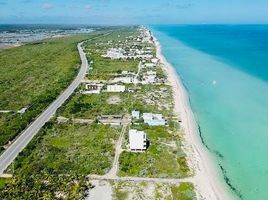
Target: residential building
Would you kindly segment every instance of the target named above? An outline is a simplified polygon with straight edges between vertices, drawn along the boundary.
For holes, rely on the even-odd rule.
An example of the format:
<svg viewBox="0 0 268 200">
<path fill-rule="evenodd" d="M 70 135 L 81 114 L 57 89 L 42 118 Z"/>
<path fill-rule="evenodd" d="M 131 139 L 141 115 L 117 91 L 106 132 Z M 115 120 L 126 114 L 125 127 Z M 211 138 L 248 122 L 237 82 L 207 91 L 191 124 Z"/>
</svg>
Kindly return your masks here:
<svg viewBox="0 0 268 200">
<path fill-rule="evenodd" d="M 142 152 L 146 150 L 147 148 L 147 137 L 145 132 L 143 131 L 138 131 L 134 129 L 130 129 L 129 132 L 129 149 L 134 152 Z"/>
<path fill-rule="evenodd" d="M 88 83 L 90 84 L 86 84 L 85 89 L 86 87 L 86 91 L 83 91 L 83 94 L 98 94 L 100 93 L 103 86 L 103 84 L 93 83 Z"/>
<path fill-rule="evenodd" d="M 159 60 L 158 58 L 152 58 L 151 61 L 152 63 L 157 64 Z"/>
<path fill-rule="evenodd" d="M 106 125 L 117 126 L 121 126 L 123 121 L 123 115 L 99 115 L 97 118 L 100 123 Z"/>
<path fill-rule="evenodd" d="M 124 85 L 107 85 L 107 92 L 125 92 L 126 88 Z"/>
<path fill-rule="evenodd" d="M 156 64 L 154 63 L 145 63 L 144 66 L 145 67 L 151 68 L 156 67 Z"/>
<path fill-rule="evenodd" d="M 150 126 L 161 126 L 166 125 L 166 121 L 163 117 L 162 114 L 145 113 L 144 113 L 143 112 L 143 117 L 144 123 L 146 123 Z"/>
</svg>

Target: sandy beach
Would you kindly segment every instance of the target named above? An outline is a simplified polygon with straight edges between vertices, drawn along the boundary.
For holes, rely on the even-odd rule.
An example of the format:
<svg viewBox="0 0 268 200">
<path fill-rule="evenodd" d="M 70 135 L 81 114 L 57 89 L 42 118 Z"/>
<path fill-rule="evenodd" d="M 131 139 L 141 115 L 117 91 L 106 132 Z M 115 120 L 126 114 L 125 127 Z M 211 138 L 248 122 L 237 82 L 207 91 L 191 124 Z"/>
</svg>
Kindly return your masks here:
<svg viewBox="0 0 268 200">
<path fill-rule="evenodd" d="M 161 46 L 157 39 L 154 37 L 155 44 L 157 49 L 157 56 L 160 60 L 163 65 L 163 67 L 167 74 L 169 82 L 173 88 L 174 101 L 175 105 L 175 111 L 180 117 L 182 121 L 181 126 L 184 132 L 184 138 L 185 140 L 184 149 L 188 157 L 188 162 L 190 166 L 194 172 L 193 181 L 198 193 L 199 199 L 203 199 L 214 200 L 218 199 L 223 200 L 229 199 L 231 198 L 227 188 L 221 179 L 217 166 L 213 162 L 211 153 L 205 148 L 200 139 L 198 133 L 198 127 L 195 120 L 194 115 L 191 109 L 189 101 L 188 95 L 184 87 L 180 78 L 174 68 L 170 65 L 162 54 L 161 50 Z"/>
<path fill-rule="evenodd" d="M 5 49 L 17 47 L 21 46 L 21 44 L 10 44 L 4 43 L 0 43 L 0 49 Z"/>
</svg>

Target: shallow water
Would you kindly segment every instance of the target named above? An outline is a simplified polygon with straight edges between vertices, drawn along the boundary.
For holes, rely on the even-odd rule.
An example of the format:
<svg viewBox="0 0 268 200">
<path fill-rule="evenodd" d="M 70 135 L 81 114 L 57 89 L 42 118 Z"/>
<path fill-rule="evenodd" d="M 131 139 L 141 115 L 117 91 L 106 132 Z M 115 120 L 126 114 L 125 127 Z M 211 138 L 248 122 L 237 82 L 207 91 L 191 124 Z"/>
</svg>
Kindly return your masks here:
<svg viewBox="0 0 268 200">
<path fill-rule="evenodd" d="M 256 200 L 268 199 L 268 108 L 268 26 L 245 26 L 199 25 L 201 26 L 155 26 L 151 27 L 154 34 L 161 43 L 163 54 L 174 67 L 181 77 L 190 97 L 192 108 L 201 131 L 204 142 L 217 158 L 217 162 L 222 166 L 224 175 L 229 185 L 233 189 L 235 193 L 243 199 Z"/>
</svg>

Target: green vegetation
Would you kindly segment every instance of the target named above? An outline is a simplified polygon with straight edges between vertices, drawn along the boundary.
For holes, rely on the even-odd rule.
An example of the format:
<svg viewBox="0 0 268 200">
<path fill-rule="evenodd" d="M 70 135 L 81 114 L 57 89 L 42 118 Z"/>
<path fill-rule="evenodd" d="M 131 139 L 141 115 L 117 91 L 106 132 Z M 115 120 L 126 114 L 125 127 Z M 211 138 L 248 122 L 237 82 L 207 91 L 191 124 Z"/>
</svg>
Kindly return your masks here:
<svg viewBox="0 0 268 200">
<path fill-rule="evenodd" d="M 77 48 L 77 43 L 93 36 L 87 35 L 79 35 L 62 38 L 49 39 L 24 45 L 20 47 L 10 49 L 0 50 L 0 110 L 10 110 L 14 112 L 10 113 L 0 113 L 0 146 L 3 151 L 3 145 L 14 138 L 19 133 L 38 115 L 60 94 L 63 89 L 67 87 L 74 78 L 80 66 L 80 59 Z M 17 111 L 25 107 L 28 108 L 25 114 L 18 114 Z"/>
<path fill-rule="evenodd" d="M 147 196 L 145 191 L 146 191 L 148 185 L 147 182 L 133 182 L 119 181 L 115 181 L 117 182 L 113 182 L 112 189 L 113 187 L 113 199 L 117 200 L 134 199 L 146 200 L 147 199 L 153 199 L 148 196 Z"/>
<path fill-rule="evenodd" d="M 104 174 L 108 172 L 112 164 L 114 153 L 114 144 L 118 137 L 119 130 L 108 126 L 99 125 L 93 124 L 89 126 L 85 125 L 77 125 L 69 123 L 61 124 L 56 124 L 50 121 L 46 126 L 33 140 L 20 155 L 15 162 L 6 173 L 14 173 L 14 177 L 6 183 L 3 189 L 4 182 L 0 184 L 3 188 L 0 194 L 0 198 L 16 199 L 18 198 L 27 199 L 31 198 L 38 199 L 42 198 L 53 199 L 47 197 L 53 197 L 58 193 L 65 194 L 67 199 L 80 199 L 83 195 L 85 190 L 88 186 L 85 176 L 89 174 Z"/>
<path fill-rule="evenodd" d="M 118 200 L 133 199 L 148 200 L 146 199 L 165 200 L 197 200 L 193 185 L 190 183 L 183 183 L 178 185 L 165 183 L 161 183 L 141 182 L 128 182 L 119 181 L 115 182 L 112 182 L 113 194 L 113 199 Z"/>
<path fill-rule="evenodd" d="M 180 138 L 179 134 L 175 128 L 173 129 L 169 127 L 162 126 L 154 127 L 145 126 L 134 126 L 131 128 L 139 129 L 145 131 L 150 141 L 150 146 L 146 152 L 142 153 L 123 152 L 119 159 L 120 164 L 120 168 L 119 175 L 124 176 L 156 177 L 163 178 L 169 177 L 172 178 L 179 178 L 186 177 L 190 175 L 190 170 L 188 167 L 186 160 L 186 155 L 180 147 Z"/>
<path fill-rule="evenodd" d="M 126 60 L 110 60 L 112 59 L 102 57 L 99 53 L 95 53 L 94 51 L 90 52 L 88 54 L 90 58 L 94 63 L 93 65 L 93 69 L 90 74 L 89 77 L 89 79 L 94 79 L 105 80 L 109 79 L 113 77 L 115 73 L 120 73 L 123 71 L 128 71 L 137 72 L 138 66 L 138 61 L 132 60 L 124 61 Z"/>
<path fill-rule="evenodd" d="M 97 115 L 102 114 L 104 115 L 109 114 L 124 114 L 131 113 L 132 110 L 138 110 L 142 112 L 160 112 L 166 115 L 170 115 L 174 112 L 172 111 L 173 101 L 171 93 L 171 89 L 169 86 L 161 85 L 150 85 L 144 86 L 140 85 L 138 91 L 139 92 L 131 93 L 126 92 L 122 93 L 109 93 L 105 92 L 98 94 L 82 95 L 84 94 L 77 93 L 71 97 L 59 111 L 59 115 L 69 118 L 80 118 L 95 119 Z M 110 103 L 110 99 L 115 97 L 119 99 L 119 102 L 115 103 Z"/>
<path fill-rule="evenodd" d="M 133 108 L 142 112 L 148 112 L 159 113 L 159 112 L 166 116 L 174 114 L 173 113 L 173 99 L 171 86 L 166 85 L 162 84 L 156 85 L 149 84 L 151 85 L 140 85 L 138 86 L 139 90 L 134 95 L 134 99 L 132 103 L 133 104 Z"/>
<path fill-rule="evenodd" d="M 128 199 L 128 191 L 125 190 L 125 187 L 124 182 L 115 182 L 117 183 L 113 183 L 114 190 L 113 193 L 113 199 L 118 200 L 124 200 Z"/>
<path fill-rule="evenodd" d="M 75 95 L 66 103 L 66 105 L 61 108 L 58 114 L 68 118 L 74 117 L 75 118 L 82 118 L 95 119 L 97 115 L 104 114 L 102 115 L 113 114 L 125 114 L 129 111 L 128 107 L 129 108 L 131 101 L 131 93 L 106 93 L 87 95 L 79 94 L 79 93 Z M 119 102 L 115 104 L 109 104 L 109 99 L 115 97 L 121 100 Z"/>
<path fill-rule="evenodd" d="M 62 87 L 66 86 L 73 78 L 80 66 L 80 59 L 76 46 L 78 42 L 86 39 L 90 36 L 74 36 L 70 37 L 44 40 L 39 42 L 30 43 L 20 47 L 3 50 L 0 51 L 0 78 L 1 82 L 0 89 L 1 96 L 0 97 L 0 108 L 4 110 L 14 110 L 16 111 L 28 105 L 32 105 L 33 101 L 45 96 L 50 92 L 56 90 L 61 91 Z"/>
<path fill-rule="evenodd" d="M 183 183 L 178 186 L 173 186 L 172 185 L 171 190 L 173 197 L 172 199 L 177 200 L 191 200 L 196 199 L 196 195 L 194 191 L 194 186 L 190 183 Z"/>
</svg>

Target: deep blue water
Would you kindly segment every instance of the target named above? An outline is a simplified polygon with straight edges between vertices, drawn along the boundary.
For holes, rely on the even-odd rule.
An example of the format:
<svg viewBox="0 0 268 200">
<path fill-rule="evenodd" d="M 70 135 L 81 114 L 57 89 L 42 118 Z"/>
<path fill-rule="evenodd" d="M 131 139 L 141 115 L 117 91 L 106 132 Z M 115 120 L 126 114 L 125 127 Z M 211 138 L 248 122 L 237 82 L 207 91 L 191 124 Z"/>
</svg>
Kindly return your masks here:
<svg viewBox="0 0 268 200">
<path fill-rule="evenodd" d="M 243 199 L 253 200 L 259 200 L 268 199 L 268 123 L 268 25 L 173 25 L 169 26 L 152 26 L 153 32 L 162 45 L 163 53 L 169 62 L 174 66 L 181 77 L 188 91 L 193 111 L 197 121 L 200 126 L 202 137 L 205 143 L 217 159 L 217 163 L 222 167 L 223 172 L 223 176 L 236 195 Z"/>
<path fill-rule="evenodd" d="M 232 66 L 263 79 L 268 82 L 268 25 L 196 25 L 194 26 L 162 26 L 160 31 L 163 31 L 172 37 L 178 38 L 186 44 L 194 48 L 215 56 L 227 63 L 233 64 Z"/>
</svg>

